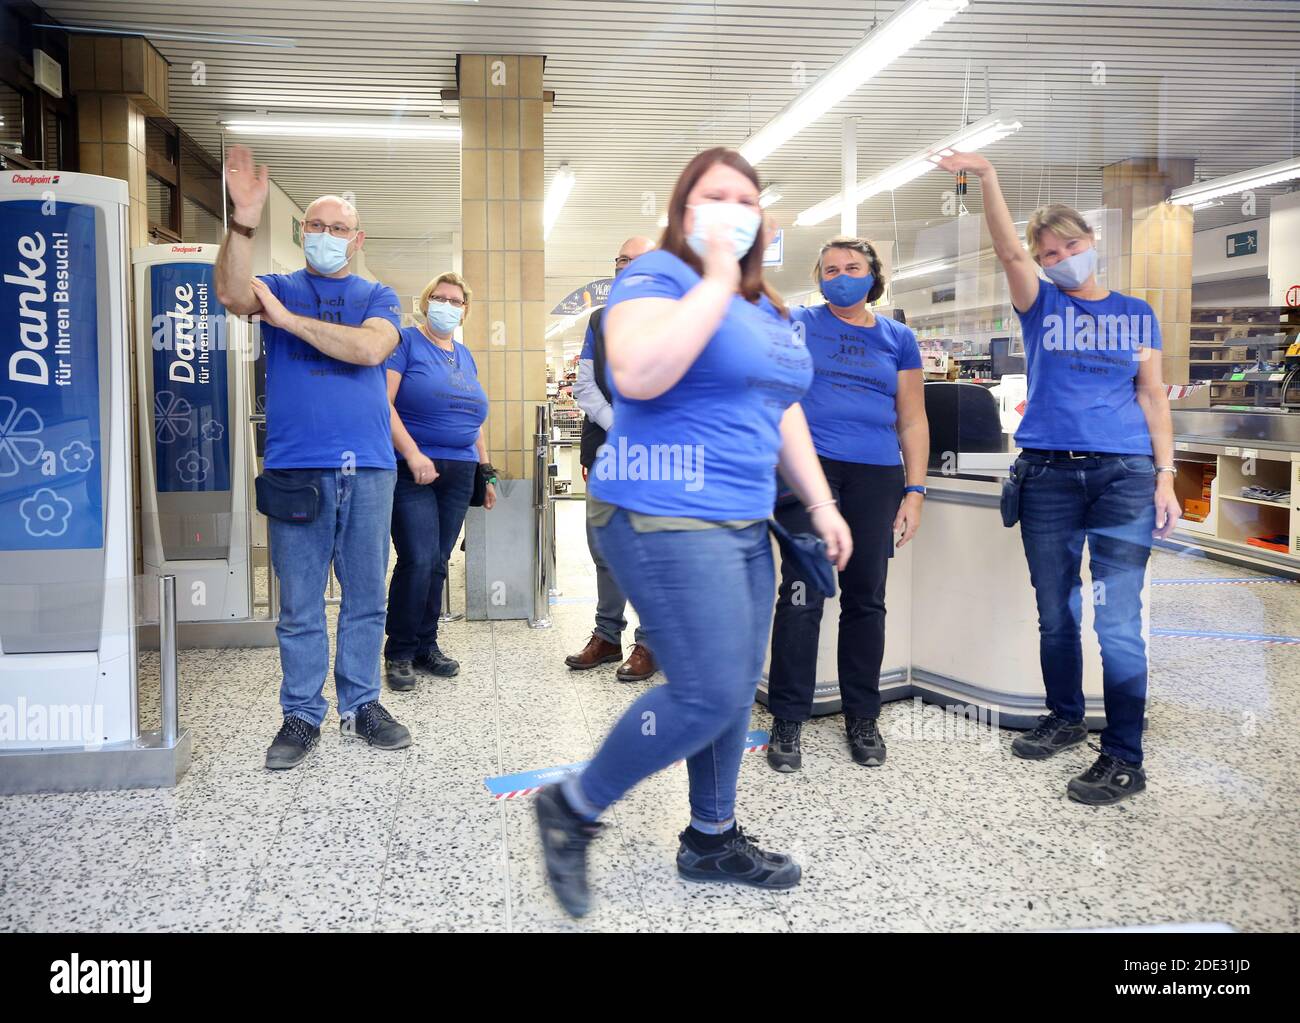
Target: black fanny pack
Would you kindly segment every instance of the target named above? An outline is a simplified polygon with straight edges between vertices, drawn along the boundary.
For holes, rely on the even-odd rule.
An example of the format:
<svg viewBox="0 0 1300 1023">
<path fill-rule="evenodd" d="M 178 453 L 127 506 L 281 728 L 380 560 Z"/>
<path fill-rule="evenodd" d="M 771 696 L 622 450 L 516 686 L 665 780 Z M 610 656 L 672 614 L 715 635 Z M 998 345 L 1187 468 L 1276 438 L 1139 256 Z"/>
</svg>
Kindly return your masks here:
<svg viewBox="0 0 1300 1023">
<path fill-rule="evenodd" d="M 306 524 L 315 521 L 319 510 L 320 498 L 319 489 L 313 480 L 315 474 L 309 471 L 267 469 L 255 479 L 256 509 L 265 516 L 285 522 Z"/>
<path fill-rule="evenodd" d="M 1019 521 L 1020 513 L 1021 489 L 1022 481 L 1017 471 L 1018 461 L 1010 466 L 1010 474 L 1002 484 L 1000 508 L 1003 525 L 1008 528 L 1013 526 Z"/>
</svg>

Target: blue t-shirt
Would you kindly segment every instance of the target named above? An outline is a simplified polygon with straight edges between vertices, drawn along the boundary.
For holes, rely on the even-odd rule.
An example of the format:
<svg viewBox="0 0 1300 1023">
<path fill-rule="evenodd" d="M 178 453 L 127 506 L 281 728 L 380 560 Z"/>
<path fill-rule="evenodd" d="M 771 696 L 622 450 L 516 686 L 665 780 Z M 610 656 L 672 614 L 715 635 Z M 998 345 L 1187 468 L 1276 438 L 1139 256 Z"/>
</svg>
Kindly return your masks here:
<svg viewBox="0 0 1300 1023">
<path fill-rule="evenodd" d="M 911 328 L 879 313 L 874 326 L 867 328 L 848 324 L 836 317 L 827 305 L 791 308 L 791 317 L 796 331 L 802 330 L 814 367 L 813 383 L 801 402 L 818 454 L 830 459 L 872 465 L 898 465 L 902 461 L 896 428 L 896 399 L 899 370 L 919 370 L 922 364 L 918 344 Z"/>
<path fill-rule="evenodd" d="M 775 467 L 780 447 L 779 423 L 786 409 L 806 391 L 812 376 L 812 362 L 802 342 L 765 297 L 755 304 L 735 295 L 719 327 L 690 368 L 672 388 L 655 399 L 637 400 L 621 396 L 611 379 L 615 420 L 589 477 L 589 489 L 596 499 L 649 515 L 693 517 L 711 521 L 761 519 L 770 516 L 775 498 Z M 656 249 L 636 259 L 615 281 L 607 307 L 640 298 L 682 298 L 702 277 L 673 254 Z"/>
<path fill-rule="evenodd" d="M 1051 282 L 1039 281 L 1039 295 L 1029 310 L 1019 314 L 1025 345 L 1028 392 L 1024 418 L 1014 438 L 1019 447 L 1147 455 L 1153 454 L 1147 421 L 1137 400 L 1136 379 L 1143 351 L 1162 348 L 1160 326 L 1147 302 L 1113 291 L 1101 300 L 1082 300 L 1065 294 Z"/>
<path fill-rule="evenodd" d="M 384 366 L 357 366 L 331 358 L 293 334 L 263 322 L 261 329 L 262 344 L 266 352 L 266 406 L 267 432 L 264 463 L 267 468 L 311 468 L 334 469 L 346 466 L 391 469 L 395 468 Z M 269 274 L 260 277 L 284 306 L 297 315 L 358 327 L 368 318 L 381 318 L 400 328 L 400 306 L 394 290 L 352 274 L 342 278 L 322 277 L 303 269 L 290 274 Z"/>
<path fill-rule="evenodd" d="M 394 406 L 403 424 L 424 455 L 432 459 L 478 461 L 477 438 L 488 411 L 488 398 L 478 379 L 475 359 L 464 345 L 453 341 L 454 353 L 448 353 L 434 345 L 418 327 L 409 327 L 401 331 L 401 340 L 386 365 L 387 369 L 401 374 L 402 378 L 395 396 Z"/>
<path fill-rule="evenodd" d="M 589 318 L 587 326 L 585 330 L 583 345 L 581 349 L 579 359 L 582 360 L 594 360 L 594 335 Z"/>
</svg>

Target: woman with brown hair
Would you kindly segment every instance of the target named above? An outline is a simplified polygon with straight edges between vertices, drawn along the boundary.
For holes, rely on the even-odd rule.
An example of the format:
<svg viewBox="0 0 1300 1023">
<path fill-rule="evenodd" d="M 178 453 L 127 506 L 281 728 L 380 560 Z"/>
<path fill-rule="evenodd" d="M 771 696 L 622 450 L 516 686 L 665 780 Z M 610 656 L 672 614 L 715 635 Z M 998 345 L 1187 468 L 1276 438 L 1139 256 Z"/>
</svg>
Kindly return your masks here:
<svg viewBox="0 0 1300 1023">
<path fill-rule="evenodd" d="M 680 760 L 686 760 L 690 786 L 690 823 L 680 836 L 677 871 L 688 880 L 733 882 L 769 889 L 793 887 L 801 870 L 788 856 L 763 851 L 734 822 L 736 783 L 771 619 L 774 582 L 768 523 L 775 497 L 775 466 L 805 503 L 830 560 L 842 568 L 852 552 L 849 530 L 834 504 L 798 402 L 811 380 L 811 362 L 780 301 L 763 282 L 758 176 L 736 151 L 717 147 L 696 155 L 676 182 L 660 247 L 635 259 L 613 286 L 605 316 L 607 356 L 616 409 L 612 428 L 589 477 L 588 513 L 595 542 L 638 612 L 667 681 L 643 694 L 621 718 L 584 771 L 540 792 L 536 805 L 550 884 L 568 912 L 581 916 L 588 908 L 586 856 L 600 814 L 638 782 Z"/>
<path fill-rule="evenodd" d="M 487 401 L 471 351 L 454 339 L 454 330 L 468 318 L 472 293 L 462 277 L 447 271 L 426 285 L 419 304 L 425 323 L 402 329 L 400 342 L 386 364 L 393 443 L 398 456 L 391 531 L 398 556 L 390 585 L 386 625 L 385 672 L 389 690 L 402 691 L 416 687 L 416 669 L 431 676 L 455 676 L 459 663 L 443 654 L 436 639 L 448 558 L 462 527 L 478 475 L 486 480 L 485 508 L 495 504 L 495 472 L 488 462 L 481 427 L 487 415 Z"/>
</svg>

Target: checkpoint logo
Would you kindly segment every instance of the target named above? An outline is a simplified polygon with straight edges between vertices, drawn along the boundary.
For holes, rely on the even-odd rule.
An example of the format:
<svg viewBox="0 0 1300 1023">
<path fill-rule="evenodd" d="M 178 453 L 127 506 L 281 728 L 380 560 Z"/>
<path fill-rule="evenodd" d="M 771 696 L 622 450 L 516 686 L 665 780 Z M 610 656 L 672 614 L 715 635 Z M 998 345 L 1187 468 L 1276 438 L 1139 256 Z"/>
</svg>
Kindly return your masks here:
<svg viewBox="0 0 1300 1023">
<path fill-rule="evenodd" d="M 14 173 L 11 178 L 11 182 L 15 184 L 29 184 L 33 185 L 46 184 L 58 184 L 61 176 L 57 174 L 30 174 Z"/>
</svg>

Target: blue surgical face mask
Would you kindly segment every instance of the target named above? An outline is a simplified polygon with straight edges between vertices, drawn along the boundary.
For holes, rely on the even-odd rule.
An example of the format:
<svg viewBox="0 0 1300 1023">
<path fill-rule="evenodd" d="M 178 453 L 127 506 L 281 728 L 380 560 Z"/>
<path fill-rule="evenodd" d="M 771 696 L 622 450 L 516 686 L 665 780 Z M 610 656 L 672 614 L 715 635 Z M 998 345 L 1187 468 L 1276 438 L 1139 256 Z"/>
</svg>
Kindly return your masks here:
<svg viewBox="0 0 1300 1023">
<path fill-rule="evenodd" d="M 1043 267 L 1043 272 L 1047 278 L 1059 288 L 1066 291 L 1078 290 L 1094 275 L 1097 265 L 1097 253 L 1093 246 L 1085 250 L 1062 260 L 1051 267 Z"/>
<path fill-rule="evenodd" d="M 316 233 L 304 233 L 303 238 L 304 249 L 307 261 L 314 269 L 323 274 L 332 274 L 343 268 L 348 262 L 348 250 L 350 242 L 348 239 L 336 238 L 327 231 Z"/>
<path fill-rule="evenodd" d="M 687 240 L 692 249 L 703 259 L 707 254 L 712 225 L 719 225 L 732 240 L 737 260 L 742 259 L 753 246 L 762 222 L 762 217 L 758 212 L 742 204 L 723 202 L 707 202 L 688 207 L 694 211 L 694 226 Z"/>
<path fill-rule="evenodd" d="M 426 305 L 426 315 L 427 321 L 432 329 L 441 334 L 450 333 L 460 324 L 464 310 L 446 303 L 429 300 Z"/>
<path fill-rule="evenodd" d="M 875 284 L 875 277 L 872 273 L 859 278 L 842 273 L 834 277 L 821 280 L 821 290 L 828 302 L 837 307 L 846 308 L 854 306 L 866 298 Z"/>
</svg>

